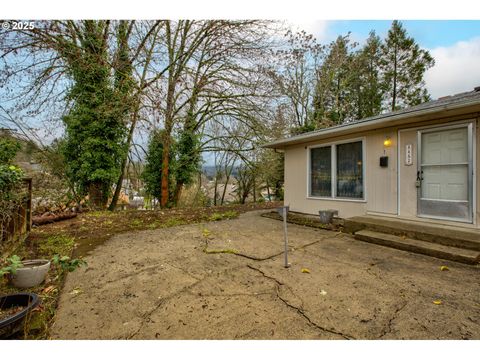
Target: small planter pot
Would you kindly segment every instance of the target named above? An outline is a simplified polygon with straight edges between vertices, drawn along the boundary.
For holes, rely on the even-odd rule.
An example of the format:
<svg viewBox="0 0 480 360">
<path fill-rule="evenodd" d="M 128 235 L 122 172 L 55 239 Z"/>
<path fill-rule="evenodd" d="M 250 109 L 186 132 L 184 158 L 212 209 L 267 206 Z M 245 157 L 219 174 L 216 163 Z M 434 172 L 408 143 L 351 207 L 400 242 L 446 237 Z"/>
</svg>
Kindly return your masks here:
<svg viewBox="0 0 480 360">
<path fill-rule="evenodd" d="M 338 210 L 329 209 L 327 210 L 321 210 L 319 211 L 320 221 L 323 224 L 328 224 L 332 223 L 333 217 L 336 215 L 338 215 Z"/>
<path fill-rule="evenodd" d="M 4 339 L 9 337 L 21 329 L 27 316 L 39 303 L 39 299 L 37 295 L 32 293 L 17 293 L 0 297 L 0 309 L 7 309 L 18 306 L 24 307 L 22 310 L 6 318 L 0 319 L 0 339 Z"/>
<path fill-rule="evenodd" d="M 22 261 L 23 266 L 17 270 L 15 275 L 11 276 L 10 280 L 13 286 L 20 288 L 28 288 L 36 286 L 41 284 L 45 279 L 50 267 L 50 261 L 41 259 L 37 260 L 32 260 Z"/>
</svg>

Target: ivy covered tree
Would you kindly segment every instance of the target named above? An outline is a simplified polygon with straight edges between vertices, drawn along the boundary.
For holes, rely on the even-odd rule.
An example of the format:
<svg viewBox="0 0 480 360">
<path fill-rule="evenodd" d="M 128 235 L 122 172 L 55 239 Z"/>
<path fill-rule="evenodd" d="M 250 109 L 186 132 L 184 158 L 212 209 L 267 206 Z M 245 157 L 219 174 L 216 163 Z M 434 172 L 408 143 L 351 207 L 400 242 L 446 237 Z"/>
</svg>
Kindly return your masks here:
<svg viewBox="0 0 480 360">
<path fill-rule="evenodd" d="M 118 179 L 121 167 L 121 161 L 126 150 L 123 145 L 126 134 L 126 127 L 123 121 L 122 107 L 118 106 L 119 101 L 111 80 L 110 72 L 111 68 L 108 62 L 107 45 L 104 34 L 106 30 L 106 23 L 94 21 L 84 21 L 83 39 L 75 61 L 71 61 L 68 69 L 73 80 L 73 84 L 68 95 L 73 104 L 69 113 L 63 117 L 66 133 L 62 151 L 66 161 L 66 174 L 77 187 L 80 195 L 88 194 L 90 202 L 95 208 L 105 208 L 113 183 Z M 67 52 L 69 47 L 64 47 Z"/>
<path fill-rule="evenodd" d="M 162 185 L 161 183 L 163 167 L 164 142 L 165 130 L 155 130 L 151 133 L 148 145 L 148 151 L 145 160 L 145 166 L 142 174 L 142 178 L 145 183 L 145 187 L 146 193 L 156 199 L 161 203 L 162 197 Z M 170 151 L 170 164 L 175 164 L 172 160 L 172 156 L 175 152 L 175 147 L 171 147 L 173 151 Z M 169 174 L 170 182 L 171 184 L 173 182 L 172 173 Z M 165 203 L 168 203 L 171 198 L 170 195 Z M 170 143 L 174 143 L 172 139 Z"/>
<path fill-rule="evenodd" d="M 193 181 L 195 175 L 199 172 L 201 163 L 200 148 L 201 142 L 198 134 L 195 133 L 192 128 L 188 128 L 181 132 L 181 133 L 175 147 L 177 158 L 173 167 L 172 168 L 172 172 L 176 183 L 172 200 L 175 205 L 177 204 L 181 194 L 182 189 L 184 185 L 190 185 Z"/>
<path fill-rule="evenodd" d="M 401 22 L 394 20 L 385 41 L 381 47 L 382 51 L 381 68 L 383 75 L 383 82 L 384 90 L 386 94 L 385 101 L 386 108 L 391 111 L 408 106 L 413 106 L 423 102 L 428 101 L 430 97 L 425 87 L 425 83 L 423 78 L 425 71 L 434 65 L 434 60 L 428 51 L 421 49 L 412 37 L 409 37 Z"/>
</svg>

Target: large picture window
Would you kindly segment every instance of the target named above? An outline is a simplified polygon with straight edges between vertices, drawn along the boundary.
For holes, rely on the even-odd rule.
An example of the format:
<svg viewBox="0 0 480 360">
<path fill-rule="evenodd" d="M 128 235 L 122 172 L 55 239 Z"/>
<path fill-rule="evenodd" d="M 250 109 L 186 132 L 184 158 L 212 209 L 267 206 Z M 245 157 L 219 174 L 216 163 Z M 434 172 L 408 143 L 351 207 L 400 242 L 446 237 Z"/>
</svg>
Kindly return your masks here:
<svg viewBox="0 0 480 360">
<path fill-rule="evenodd" d="M 321 147 L 310 148 L 310 177 L 309 196 L 316 197 L 323 197 L 353 199 L 364 199 L 364 186 L 363 171 L 364 167 L 363 152 L 363 141 L 354 141 L 356 142 L 335 144 Z"/>
<path fill-rule="evenodd" d="M 354 142 L 355 143 L 340 144 L 336 146 L 337 159 L 336 163 L 337 167 L 336 174 L 336 196 L 344 198 L 363 198 L 363 170 L 362 147 L 362 141 Z"/>
<path fill-rule="evenodd" d="M 331 197 L 332 195 L 331 190 L 332 192 L 331 155 L 331 146 L 323 147 L 311 149 L 311 196 Z"/>
</svg>

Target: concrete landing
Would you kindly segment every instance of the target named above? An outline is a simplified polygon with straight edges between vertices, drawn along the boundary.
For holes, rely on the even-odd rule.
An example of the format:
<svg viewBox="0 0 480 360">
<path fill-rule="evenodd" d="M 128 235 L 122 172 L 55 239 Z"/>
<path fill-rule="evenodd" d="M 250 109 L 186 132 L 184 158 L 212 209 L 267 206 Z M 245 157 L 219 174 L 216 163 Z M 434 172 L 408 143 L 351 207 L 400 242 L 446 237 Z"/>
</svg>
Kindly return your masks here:
<svg viewBox="0 0 480 360">
<path fill-rule="evenodd" d="M 406 251 L 408 251 L 433 257 L 443 259 L 474 265 L 480 263 L 480 251 L 464 249 L 456 247 L 443 245 L 432 242 L 430 242 L 419 240 L 383 233 L 367 230 L 360 230 L 355 233 L 355 238 L 359 240 Z"/>
<path fill-rule="evenodd" d="M 344 230 L 355 235 L 360 230 L 368 230 L 427 242 L 436 243 L 442 245 L 471 250 L 480 251 L 480 230 L 463 228 L 455 226 L 429 223 L 400 219 L 377 216 L 359 216 L 345 219 Z"/>
</svg>

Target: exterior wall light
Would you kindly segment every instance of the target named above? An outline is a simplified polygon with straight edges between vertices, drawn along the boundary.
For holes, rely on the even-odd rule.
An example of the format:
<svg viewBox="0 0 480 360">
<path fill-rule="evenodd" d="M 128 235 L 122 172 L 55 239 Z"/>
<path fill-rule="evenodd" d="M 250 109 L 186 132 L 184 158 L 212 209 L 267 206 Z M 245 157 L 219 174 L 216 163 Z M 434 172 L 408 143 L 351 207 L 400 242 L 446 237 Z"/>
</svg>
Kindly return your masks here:
<svg viewBox="0 0 480 360">
<path fill-rule="evenodd" d="M 386 147 L 390 147 L 392 145 L 392 141 L 390 137 L 386 137 L 383 143 L 384 146 Z"/>
</svg>

